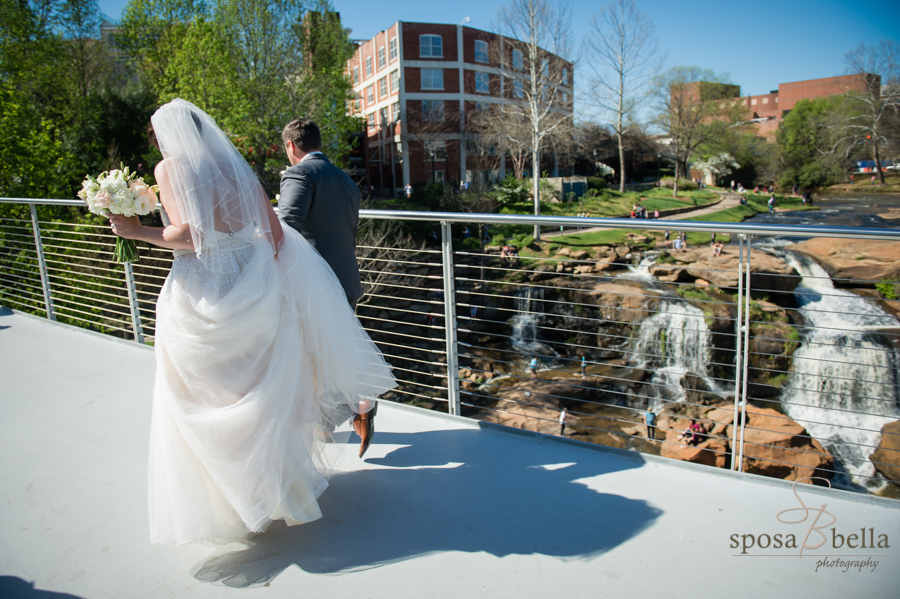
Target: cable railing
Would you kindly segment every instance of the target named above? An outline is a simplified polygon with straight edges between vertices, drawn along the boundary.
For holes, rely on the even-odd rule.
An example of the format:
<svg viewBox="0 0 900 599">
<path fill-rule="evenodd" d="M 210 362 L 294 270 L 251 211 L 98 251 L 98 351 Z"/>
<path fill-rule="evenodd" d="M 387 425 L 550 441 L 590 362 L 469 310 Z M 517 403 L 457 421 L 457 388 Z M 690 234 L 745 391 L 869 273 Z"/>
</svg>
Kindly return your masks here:
<svg viewBox="0 0 900 599">
<path fill-rule="evenodd" d="M 363 210 L 360 218 L 373 221 L 423 221 L 440 227 L 439 245 L 396 247 L 360 240 L 361 273 L 366 291 L 356 311 L 361 323 L 393 367 L 399 386 L 383 398 L 495 423 L 742 472 L 795 480 L 815 476 L 850 490 L 886 493 L 900 464 L 900 325 L 898 303 L 873 292 L 874 281 L 831 277 L 814 258 L 766 240 L 779 236 L 841 238 L 900 242 L 900 232 L 886 229 L 768 225 L 757 224 Z M 79 201 L 0 198 L 0 204 L 17 206 L 0 217 L 0 305 L 142 343 L 154 343 L 156 302 L 172 263 L 172 252 L 143 244 L 140 262 L 119 265 L 111 258 L 115 239 L 105 226 L 70 222 L 42 213 L 57 206 L 83 206 Z M 590 244 L 580 238 L 578 251 L 567 252 L 565 235 L 518 250 L 518 256 L 455 236 L 453 227 L 534 226 L 640 230 L 640 241 Z M 720 257 L 704 245 L 679 252 L 663 239 L 665 229 L 732 235 Z"/>
</svg>

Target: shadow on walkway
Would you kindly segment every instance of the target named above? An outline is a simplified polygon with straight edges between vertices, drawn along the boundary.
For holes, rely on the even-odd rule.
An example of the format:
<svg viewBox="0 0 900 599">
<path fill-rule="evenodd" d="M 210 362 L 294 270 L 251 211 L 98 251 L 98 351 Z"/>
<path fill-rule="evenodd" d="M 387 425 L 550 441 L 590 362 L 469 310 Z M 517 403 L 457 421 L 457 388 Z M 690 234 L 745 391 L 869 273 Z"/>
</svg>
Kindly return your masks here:
<svg viewBox="0 0 900 599">
<path fill-rule="evenodd" d="M 496 556 L 541 554 L 567 560 L 586 560 L 612 549 L 652 525 L 662 512 L 644 501 L 596 491 L 580 480 L 619 470 L 641 467 L 640 456 L 630 459 L 548 443 L 535 450 L 509 440 L 509 434 L 477 429 L 410 433 L 378 433 L 379 443 L 405 446 L 382 458 L 368 461 L 389 467 L 336 475 L 320 501 L 325 516 L 318 521 L 293 528 L 276 521 L 269 530 L 248 540 L 248 549 L 218 555 L 197 566 L 196 579 L 238 588 L 266 584 L 293 564 L 310 573 L 334 574 L 358 571 L 441 552 L 486 552 Z M 520 447 L 523 451 L 500 455 L 491 451 Z M 580 463 L 554 464 L 554 459 L 574 458 Z M 602 483 L 602 478 L 590 481 L 592 487 Z"/>
</svg>

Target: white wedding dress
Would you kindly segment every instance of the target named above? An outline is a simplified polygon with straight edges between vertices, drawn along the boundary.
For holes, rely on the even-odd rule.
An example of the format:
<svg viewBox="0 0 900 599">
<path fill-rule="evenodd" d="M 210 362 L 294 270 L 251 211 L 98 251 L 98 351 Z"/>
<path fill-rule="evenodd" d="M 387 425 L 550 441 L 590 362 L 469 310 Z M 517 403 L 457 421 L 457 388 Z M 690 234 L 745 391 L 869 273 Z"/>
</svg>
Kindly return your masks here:
<svg viewBox="0 0 900 599">
<path fill-rule="evenodd" d="M 322 517 L 317 500 L 327 485 L 323 449 L 331 427 L 326 415 L 340 413 L 341 403 L 358 413 L 373 399 L 396 385 L 389 368 L 349 307 L 341 285 L 325 261 L 301 235 L 287 226 L 276 259 L 264 220 L 249 218 L 242 228 L 227 232 L 205 228 L 189 202 L 178 202 L 180 212 L 197 221 L 195 244 L 201 252 L 176 251 L 172 270 L 158 298 L 155 347 L 157 367 L 152 412 L 148 479 L 151 542 L 230 541 L 265 529 L 272 520 L 283 519 L 293 525 Z M 177 155 L 159 136 L 167 121 L 156 118 L 168 105 L 154 115 L 153 124 L 166 160 Z M 196 182 L 179 186 L 182 179 L 194 176 L 174 170 L 175 196 L 191 194 Z M 212 123 L 203 122 L 204 142 L 215 123 L 194 106 L 182 101 L 176 108 L 196 111 Z M 219 180 L 216 198 L 227 197 Z"/>
</svg>

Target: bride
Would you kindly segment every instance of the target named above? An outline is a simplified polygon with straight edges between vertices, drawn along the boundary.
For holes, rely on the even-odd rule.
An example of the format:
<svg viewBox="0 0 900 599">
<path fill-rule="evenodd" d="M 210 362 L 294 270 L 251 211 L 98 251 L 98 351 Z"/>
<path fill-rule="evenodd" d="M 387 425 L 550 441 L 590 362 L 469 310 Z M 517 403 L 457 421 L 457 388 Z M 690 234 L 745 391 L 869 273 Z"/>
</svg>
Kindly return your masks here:
<svg viewBox="0 0 900 599">
<path fill-rule="evenodd" d="M 325 419 L 347 407 L 360 415 L 373 407 L 375 397 L 396 386 L 390 369 L 350 309 L 339 281 L 324 260 L 297 231 L 282 227 L 256 176 L 212 118 L 189 102 L 176 100 L 160 108 L 152 117 L 152 132 L 164 159 L 155 169 L 166 227 L 144 227 L 137 218 L 111 217 L 113 232 L 123 237 L 146 241 L 175 251 L 172 269 L 158 298 L 155 349 L 157 366 L 153 399 L 148 476 L 151 542 L 230 541 L 265 529 L 272 520 L 282 519 L 292 526 L 322 517 L 317 501 L 326 486 L 324 443 L 337 423 Z"/>
</svg>

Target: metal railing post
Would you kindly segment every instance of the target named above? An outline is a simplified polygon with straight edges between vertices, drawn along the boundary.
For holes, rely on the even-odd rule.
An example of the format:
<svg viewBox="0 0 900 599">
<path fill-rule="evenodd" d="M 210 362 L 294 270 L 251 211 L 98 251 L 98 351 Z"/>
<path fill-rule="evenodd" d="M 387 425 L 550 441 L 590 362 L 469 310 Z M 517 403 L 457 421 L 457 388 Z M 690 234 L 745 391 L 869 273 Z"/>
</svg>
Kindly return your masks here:
<svg viewBox="0 0 900 599">
<path fill-rule="evenodd" d="M 749 340 L 750 318 L 751 280 L 750 252 L 752 236 L 741 234 L 746 239 L 747 259 L 745 271 L 746 280 L 744 285 L 745 293 L 744 320 L 742 324 L 743 340 L 744 349 L 742 375 L 743 382 L 742 387 L 741 412 L 739 459 L 739 464 L 742 471 L 744 451 L 746 422 L 747 393 L 749 366 Z"/>
<path fill-rule="evenodd" d="M 132 263 L 126 262 L 124 263 L 126 278 L 126 284 L 132 323 L 132 328 L 135 341 L 140 344 L 144 344 L 144 339 L 140 314 L 140 310 L 137 299 L 137 295 Z"/>
<path fill-rule="evenodd" d="M 44 255 L 41 234 L 35 204 L 30 204 L 30 210 L 37 257 L 44 299 L 45 307 L 48 319 L 56 321 L 56 316 L 54 310 L 49 278 Z"/>
<path fill-rule="evenodd" d="M 458 357 L 455 289 L 454 280 L 453 251 L 451 233 L 451 223 L 441 220 L 443 281 L 446 347 L 447 355 L 447 373 L 449 414 L 460 415 L 460 403 Z"/>
<path fill-rule="evenodd" d="M 743 347 L 742 343 L 743 311 L 744 283 L 743 268 L 744 236 L 738 234 L 739 260 L 737 264 L 738 272 L 738 285 L 737 314 L 735 324 L 736 341 L 734 377 L 735 381 L 734 392 L 734 409 L 731 446 L 732 450 L 732 470 L 741 470 L 741 462 L 737 460 L 736 449 L 739 442 L 738 423 L 741 401 L 741 376 L 743 372 Z"/>
</svg>

